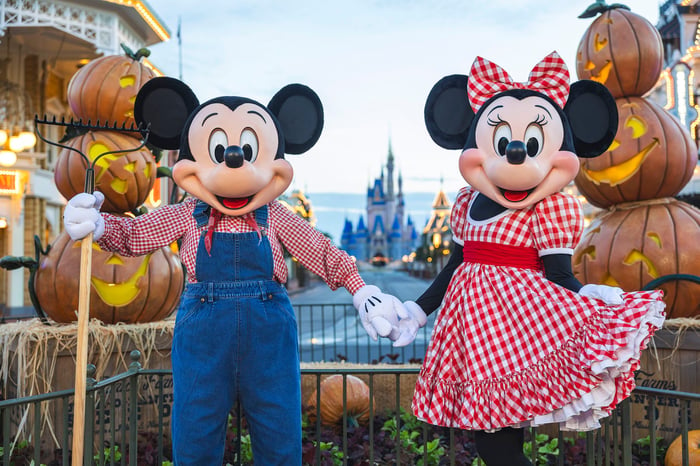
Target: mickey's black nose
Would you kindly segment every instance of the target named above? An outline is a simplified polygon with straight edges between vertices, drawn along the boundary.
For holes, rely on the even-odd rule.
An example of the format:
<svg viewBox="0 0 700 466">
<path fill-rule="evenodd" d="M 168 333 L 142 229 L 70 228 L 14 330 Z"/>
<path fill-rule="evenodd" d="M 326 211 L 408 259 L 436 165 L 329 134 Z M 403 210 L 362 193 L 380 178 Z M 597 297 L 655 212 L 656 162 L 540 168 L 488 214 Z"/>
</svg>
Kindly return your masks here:
<svg viewBox="0 0 700 466">
<path fill-rule="evenodd" d="M 521 141 L 513 140 L 507 144 L 506 149 L 506 156 L 509 163 L 515 165 L 522 164 L 525 160 L 527 153 L 525 144 Z"/>
<path fill-rule="evenodd" d="M 236 145 L 226 147 L 224 154 L 224 161 L 227 167 L 232 168 L 238 168 L 242 166 L 244 161 L 244 154 L 242 148 Z"/>
</svg>

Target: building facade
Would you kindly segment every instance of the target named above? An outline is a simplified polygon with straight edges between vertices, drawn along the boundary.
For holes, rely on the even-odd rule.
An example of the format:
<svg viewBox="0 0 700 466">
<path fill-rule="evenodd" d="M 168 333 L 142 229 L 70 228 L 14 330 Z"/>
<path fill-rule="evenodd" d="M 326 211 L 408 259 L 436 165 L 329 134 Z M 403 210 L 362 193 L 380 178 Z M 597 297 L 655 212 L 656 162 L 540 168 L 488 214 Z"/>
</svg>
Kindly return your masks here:
<svg viewBox="0 0 700 466">
<path fill-rule="evenodd" d="M 360 217 L 355 227 L 349 219 L 345 220 L 344 228 L 341 239 L 341 247 L 358 260 L 378 264 L 383 264 L 400 260 L 414 250 L 418 241 L 418 234 L 411 218 L 407 216 L 401 176 L 399 172 L 394 185 L 394 153 L 389 142 L 386 166 L 382 167 L 381 174 L 367 189 L 366 216 L 366 223 L 364 216 Z"/>
<path fill-rule="evenodd" d="M 24 129 L 34 133 L 34 116 L 69 120 L 72 116 L 67 100 L 67 84 L 80 66 L 99 56 L 122 54 L 121 43 L 135 50 L 167 40 L 171 33 L 144 0 L 94 0 L 89 2 L 77 0 L 0 0 L 0 127 L 9 137 Z M 35 257 L 35 235 L 46 248 L 62 230 L 61 219 L 65 200 L 56 189 L 53 173 L 60 149 L 39 139 L 32 145 L 9 147 L 8 143 L 0 152 L 0 257 Z M 8 270 L 0 267 L 0 315 L 4 309 L 31 305 L 27 287 L 29 271 L 25 269 Z M 59 141 L 63 135 L 62 128 L 41 124 L 41 135 L 51 141 Z"/>
</svg>

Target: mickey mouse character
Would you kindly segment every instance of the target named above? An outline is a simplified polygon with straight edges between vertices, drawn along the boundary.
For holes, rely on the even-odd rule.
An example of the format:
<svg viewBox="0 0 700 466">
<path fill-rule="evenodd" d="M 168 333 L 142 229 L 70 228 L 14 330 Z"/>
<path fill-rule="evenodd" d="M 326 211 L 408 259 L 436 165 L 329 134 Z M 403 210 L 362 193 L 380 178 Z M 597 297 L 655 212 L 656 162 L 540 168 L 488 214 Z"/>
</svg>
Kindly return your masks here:
<svg viewBox="0 0 700 466">
<path fill-rule="evenodd" d="M 560 56 L 553 52 L 533 68 L 527 83 L 515 83 L 502 68 L 478 56 L 468 76 L 454 75 L 441 79 L 431 90 L 425 106 L 425 121 L 431 138 L 444 149 L 462 149 L 458 167 L 468 186 L 459 191 L 450 217 L 455 249 L 446 266 L 424 294 L 414 302 L 405 302 L 406 307 L 431 313 L 442 304 L 414 393 L 413 409 L 417 417 L 435 425 L 475 430 L 477 451 L 488 466 L 531 464 L 523 453 L 523 427 L 558 422 L 563 429 L 592 430 L 634 387 L 633 371 L 638 368 L 640 354 L 655 330 L 662 325 L 665 313 L 660 291 L 623 293 L 619 288 L 591 284 L 583 286 L 572 274 L 571 257 L 583 231 L 583 211 L 576 198 L 559 192 L 577 175 L 580 157 L 595 157 L 605 151 L 615 136 L 618 120 L 615 102 L 605 87 L 593 81 L 578 81 L 569 87 L 569 74 Z"/>
<path fill-rule="evenodd" d="M 267 107 L 249 98 L 228 96 L 214 98 L 200 105 L 192 90 L 179 80 L 160 76 L 147 82 L 136 96 L 135 121 L 150 125 L 150 142 L 161 149 L 180 149 L 172 174 L 177 184 L 191 195 L 183 203 L 167 205 L 133 219 L 98 212 L 104 195 L 82 193 L 70 200 L 64 215 L 64 226 L 74 241 L 94 231 L 99 247 L 125 255 L 143 255 L 181 239 L 180 257 L 186 268 L 188 282 L 179 304 L 171 349 L 174 387 L 172 434 L 175 465 L 222 465 L 228 413 L 239 399 L 249 427 L 256 465 L 301 465 L 301 419 L 300 366 L 295 315 L 283 284 L 288 280 L 282 245 L 333 289 L 343 286 L 351 293 L 365 330 L 376 340 L 378 334 L 400 342 L 403 335 L 412 336 L 425 321 L 421 310 L 415 317 L 407 314 L 398 298 L 381 293 L 377 286 L 365 285 L 352 259 L 306 222 L 275 200 L 291 184 L 293 171 L 283 154 L 300 154 L 312 148 L 324 127 L 321 101 L 311 89 L 298 83 L 286 86 L 273 97 Z"/>
</svg>

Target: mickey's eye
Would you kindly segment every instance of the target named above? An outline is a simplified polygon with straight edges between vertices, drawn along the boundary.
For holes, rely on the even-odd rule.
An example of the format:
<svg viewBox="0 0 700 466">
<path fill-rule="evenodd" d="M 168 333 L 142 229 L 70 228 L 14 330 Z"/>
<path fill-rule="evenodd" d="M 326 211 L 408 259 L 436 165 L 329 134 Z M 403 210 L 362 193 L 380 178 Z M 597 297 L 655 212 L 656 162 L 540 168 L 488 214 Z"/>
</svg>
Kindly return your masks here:
<svg viewBox="0 0 700 466">
<path fill-rule="evenodd" d="M 528 157 L 534 157 L 540 154 L 542 150 L 543 146 L 543 141 L 544 137 L 542 129 L 540 125 L 536 124 L 532 124 L 526 129 L 525 136 L 525 141 L 527 153 Z"/>
<path fill-rule="evenodd" d="M 224 152 L 226 147 L 228 147 L 228 142 L 226 134 L 223 130 L 219 129 L 215 129 L 210 135 L 209 140 L 209 154 L 212 160 L 216 163 L 222 163 L 224 159 Z"/>
<path fill-rule="evenodd" d="M 494 137 L 493 142 L 495 151 L 502 156 L 504 156 L 506 152 L 506 148 L 508 144 L 512 138 L 511 130 L 509 125 L 505 123 L 498 126 L 494 132 Z"/>
<path fill-rule="evenodd" d="M 243 151 L 245 159 L 251 163 L 255 161 L 257 157 L 258 153 L 258 139 L 254 131 L 249 128 L 245 128 L 241 134 L 240 145 Z"/>
</svg>

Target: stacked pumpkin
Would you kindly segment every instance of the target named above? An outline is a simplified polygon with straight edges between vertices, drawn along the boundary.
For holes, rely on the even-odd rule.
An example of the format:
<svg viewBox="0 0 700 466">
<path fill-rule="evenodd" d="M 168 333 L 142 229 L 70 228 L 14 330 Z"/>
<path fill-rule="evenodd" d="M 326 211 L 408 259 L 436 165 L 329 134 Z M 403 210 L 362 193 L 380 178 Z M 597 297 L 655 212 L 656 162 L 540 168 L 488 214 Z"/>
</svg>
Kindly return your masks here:
<svg viewBox="0 0 700 466">
<path fill-rule="evenodd" d="M 129 150 L 100 157 L 94 165 L 95 189 L 106 195 L 101 211 L 130 216 L 144 203 L 155 183 L 157 169 L 152 152 L 146 147 L 133 151 L 141 145 L 140 133 L 119 131 L 110 128 L 129 128 L 133 123 L 134 100 L 140 88 L 155 75 L 152 69 L 141 63 L 141 58 L 148 55 L 144 48 L 135 54 L 125 47 L 126 55 L 105 56 L 92 61 L 80 69 L 71 79 L 68 89 L 68 100 L 75 117 L 106 128 L 86 132 L 67 141 L 65 145 L 77 149 L 88 157 L 91 163 L 99 156 L 108 152 Z M 163 248 L 143 257 L 127 257 L 101 250 L 95 242 L 93 248 L 89 315 L 106 323 L 126 323 L 149 322 L 160 320 L 172 313 L 182 292 L 184 273 L 178 257 L 170 248 Z M 58 322 L 69 322 L 77 320 L 80 256 L 80 244 L 73 242 L 64 231 L 58 237 L 42 260 L 35 278 L 35 291 L 41 307 L 48 317 Z M 54 178 L 58 190 L 67 200 L 84 191 L 87 162 L 77 151 L 63 149 L 58 156 Z"/>
<path fill-rule="evenodd" d="M 700 275 L 700 245 L 697 240 L 700 232 L 700 210 L 674 198 L 690 180 L 697 162 L 697 146 L 686 129 L 665 109 L 643 97 L 656 83 L 663 67 L 662 40 L 656 28 L 644 18 L 631 12 L 625 5 L 596 2 L 581 17 L 600 15 L 587 29 L 579 45 L 577 57 L 578 78 L 595 80 L 606 86 L 616 99 L 619 116 L 619 124 L 615 140 L 604 154 L 594 159 L 583 159 L 580 171 L 575 181 L 577 187 L 591 204 L 604 209 L 587 228 L 574 256 L 574 272 L 583 283 L 599 283 L 620 287 L 627 291 L 639 290 L 653 280 L 660 279 L 669 318 L 700 316 L 700 285 L 691 281 L 676 279 L 665 281 L 663 277 L 686 275 Z"/>
</svg>

